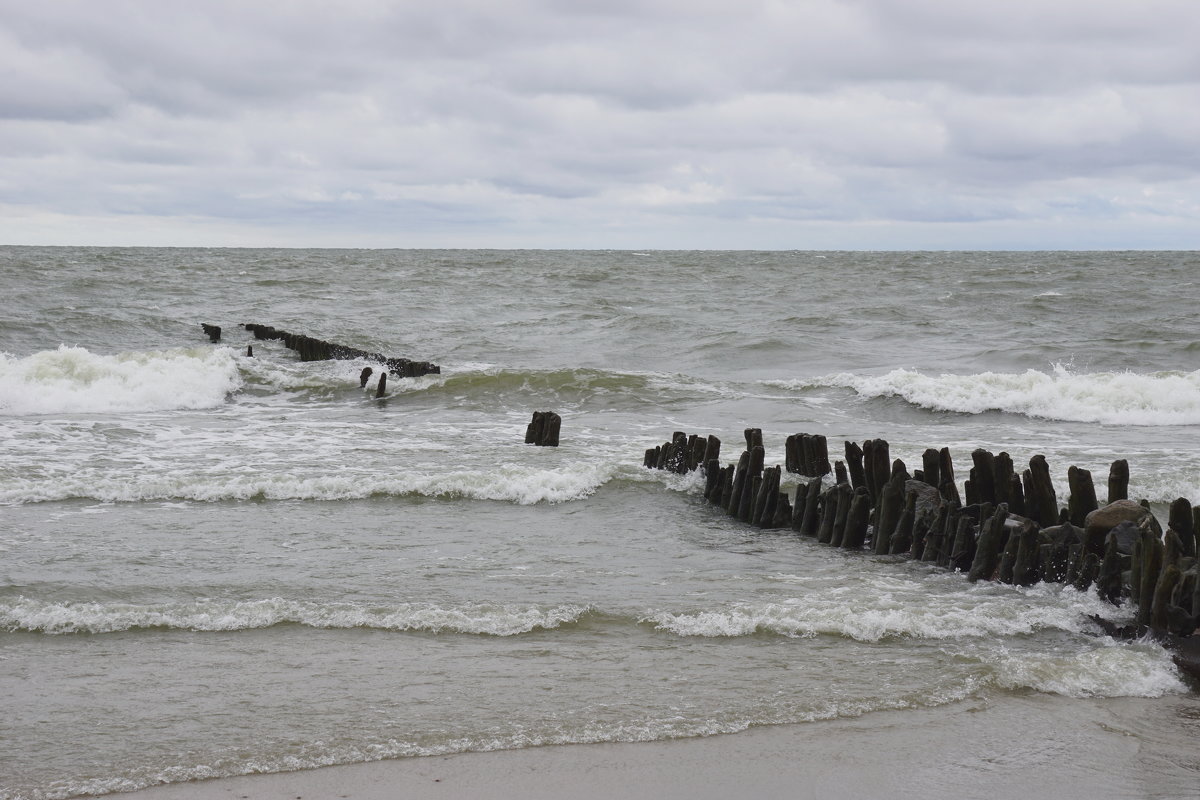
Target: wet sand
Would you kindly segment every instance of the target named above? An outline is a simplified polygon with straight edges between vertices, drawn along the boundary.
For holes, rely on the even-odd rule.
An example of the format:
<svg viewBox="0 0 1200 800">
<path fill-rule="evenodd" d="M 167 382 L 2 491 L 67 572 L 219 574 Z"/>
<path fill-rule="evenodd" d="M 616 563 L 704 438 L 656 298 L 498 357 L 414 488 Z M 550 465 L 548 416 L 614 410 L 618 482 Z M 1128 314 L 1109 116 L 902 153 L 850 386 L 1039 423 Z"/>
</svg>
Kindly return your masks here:
<svg viewBox="0 0 1200 800">
<path fill-rule="evenodd" d="M 874 713 L 853 719 L 755 728 L 739 734 L 661 742 L 551 746 L 517 750 L 405 759 L 162 786 L 122 795 L 137 800 L 221 800 L 249 798 L 267 800 L 434 798 L 469 800 L 488 798 L 653 798 L 657 800 L 745 797 L 772 798 L 889 798 L 1021 800 L 1050 797 L 1060 800 L 1107 798 L 1195 798 L 1200 795 L 1200 696 L 1194 694 L 1154 699 L 1125 698 L 1090 700 L 1033 694 L 1001 694 L 941 707 Z"/>
</svg>

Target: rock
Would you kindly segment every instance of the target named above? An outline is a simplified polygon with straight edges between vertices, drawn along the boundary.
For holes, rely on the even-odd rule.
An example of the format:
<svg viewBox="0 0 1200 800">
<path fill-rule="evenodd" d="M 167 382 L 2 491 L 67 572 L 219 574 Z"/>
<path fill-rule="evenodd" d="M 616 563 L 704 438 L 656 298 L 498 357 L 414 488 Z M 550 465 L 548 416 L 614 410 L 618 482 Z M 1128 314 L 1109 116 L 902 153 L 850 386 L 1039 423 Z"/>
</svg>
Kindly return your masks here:
<svg viewBox="0 0 1200 800">
<path fill-rule="evenodd" d="M 1129 521 L 1137 526 L 1151 513 L 1139 504 L 1130 500 L 1118 500 L 1096 509 L 1087 514 L 1084 520 L 1084 542 L 1087 551 L 1102 555 L 1106 535 L 1120 523 Z M 1132 544 L 1128 552 L 1132 553 Z"/>
</svg>

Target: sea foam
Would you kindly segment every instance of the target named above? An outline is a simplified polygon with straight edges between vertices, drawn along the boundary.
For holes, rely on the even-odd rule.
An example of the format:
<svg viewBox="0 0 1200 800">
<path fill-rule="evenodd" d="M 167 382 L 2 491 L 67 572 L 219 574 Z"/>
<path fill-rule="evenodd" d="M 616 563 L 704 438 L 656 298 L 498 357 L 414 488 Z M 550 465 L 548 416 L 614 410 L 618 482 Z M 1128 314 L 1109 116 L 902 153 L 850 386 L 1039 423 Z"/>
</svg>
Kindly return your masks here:
<svg viewBox="0 0 1200 800">
<path fill-rule="evenodd" d="M 44 502 L 81 498 L 110 502 L 136 502 L 179 499 L 209 502 L 236 500 L 351 500 L 382 496 L 417 496 L 505 501 L 521 505 L 564 502 L 585 498 L 616 476 L 620 468 L 612 463 L 577 461 L 550 470 L 504 463 L 492 469 L 460 470 L 430 473 L 358 473 L 344 469 L 336 474 L 307 475 L 265 472 L 254 474 L 217 475 L 192 470 L 146 471 L 95 474 L 85 471 L 46 478 L 14 477 L 0 486 L 0 504 Z"/>
<path fill-rule="evenodd" d="M 876 377 L 843 373 L 802 381 L 782 382 L 789 388 L 823 386 L 851 388 L 863 397 L 900 397 L 912 404 L 933 410 L 974 414 L 997 411 L 1055 420 L 1127 425 L 1158 426 L 1200 424 L 1200 371 L 1147 373 L 1119 372 L 1077 373 L 1057 364 L 1049 373 L 1031 369 L 1021 373 L 942 374 L 935 376 L 900 368 Z"/>
<path fill-rule="evenodd" d="M 81 347 L 60 346 L 55 350 L 43 351 L 21 358 L 0 353 L 0 414 L 22 415 L 133 412 L 212 408 L 224 403 L 228 394 L 240 388 L 241 380 L 232 351 L 227 348 L 195 348 L 100 355 Z"/>
<path fill-rule="evenodd" d="M 573 623 L 590 610 L 587 606 L 567 605 L 548 608 L 491 604 L 469 604 L 447 607 L 424 603 L 401 603 L 390 606 L 373 606 L 349 603 L 324 603 L 274 598 L 247 601 L 211 600 L 153 605 L 122 603 L 70 603 L 46 602 L 24 597 L 0 601 L 0 630 L 52 634 L 103 634 L 137 629 L 158 628 L 216 632 L 260 629 L 288 623 L 327 629 L 364 628 L 397 631 L 418 631 L 509 636 Z"/>
</svg>

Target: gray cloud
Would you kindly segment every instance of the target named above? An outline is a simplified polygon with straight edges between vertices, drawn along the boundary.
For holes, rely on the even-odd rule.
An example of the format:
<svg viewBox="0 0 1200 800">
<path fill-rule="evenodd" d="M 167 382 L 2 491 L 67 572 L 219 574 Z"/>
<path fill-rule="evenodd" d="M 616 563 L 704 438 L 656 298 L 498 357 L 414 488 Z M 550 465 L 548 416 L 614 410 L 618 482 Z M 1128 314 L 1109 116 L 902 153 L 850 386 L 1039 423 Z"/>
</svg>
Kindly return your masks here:
<svg viewBox="0 0 1200 800">
<path fill-rule="evenodd" d="M 1200 246 L 1200 54 L 1200 19 L 1191 0 L 1014 2 L 990 6 L 930 0 L 770 2 L 544 2 L 346 3 L 123 2 L 30 4 L 0 0 L 0 235 L 3 241 L 100 241 L 262 244 L 798 247 L 809 246 Z"/>
</svg>

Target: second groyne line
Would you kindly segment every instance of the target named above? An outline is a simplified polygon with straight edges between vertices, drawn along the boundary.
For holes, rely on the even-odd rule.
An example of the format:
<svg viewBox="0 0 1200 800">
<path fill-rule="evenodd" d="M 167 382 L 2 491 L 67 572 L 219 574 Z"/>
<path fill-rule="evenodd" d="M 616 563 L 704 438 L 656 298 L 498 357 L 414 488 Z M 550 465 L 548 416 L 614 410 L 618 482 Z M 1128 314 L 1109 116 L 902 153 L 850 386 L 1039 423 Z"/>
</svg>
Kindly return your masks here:
<svg viewBox="0 0 1200 800">
<path fill-rule="evenodd" d="M 643 466 L 683 474 L 700 469 L 705 477 L 704 499 L 742 522 L 766 529 L 790 529 L 800 536 L 846 550 L 907 557 L 966 574 L 968 581 L 991 581 L 1026 586 L 1043 581 L 1069 584 L 1081 591 L 1092 591 L 1115 606 L 1128 603 L 1136 609 L 1133 625 L 1120 627 L 1093 617 L 1106 633 L 1123 638 L 1150 636 L 1172 648 L 1177 665 L 1194 676 L 1200 676 L 1200 636 L 1191 636 L 1200 624 L 1200 510 L 1183 497 L 1171 503 L 1165 530 L 1146 503 L 1128 499 L 1129 467 L 1125 459 L 1114 461 L 1109 471 L 1107 503 L 1100 505 L 1090 471 L 1073 466 L 1068 469 L 1069 496 L 1065 506 L 1059 504 L 1044 455 L 1035 455 L 1019 473 L 1008 453 L 977 449 L 971 453 L 971 467 L 960 494 L 950 450 L 929 448 L 921 454 L 921 467 L 910 472 L 902 459 L 892 460 L 887 440 L 845 441 L 845 460 L 830 464 L 826 437 L 801 433 L 786 437 L 784 465 L 766 466 L 761 428 L 745 429 L 746 446 L 737 463 L 721 467 L 719 438 L 675 432 L 670 441 L 645 451 Z M 780 488 L 784 470 L 799 477 L 794 495 Z"/>
</svg>

